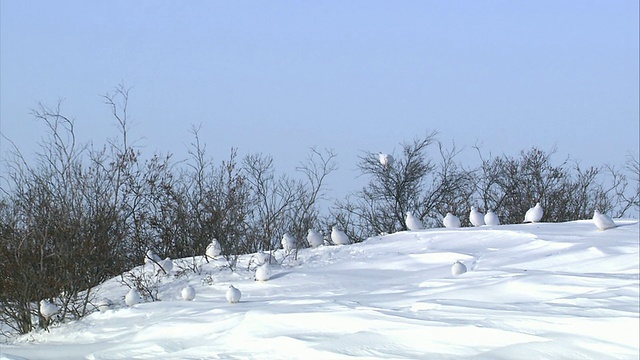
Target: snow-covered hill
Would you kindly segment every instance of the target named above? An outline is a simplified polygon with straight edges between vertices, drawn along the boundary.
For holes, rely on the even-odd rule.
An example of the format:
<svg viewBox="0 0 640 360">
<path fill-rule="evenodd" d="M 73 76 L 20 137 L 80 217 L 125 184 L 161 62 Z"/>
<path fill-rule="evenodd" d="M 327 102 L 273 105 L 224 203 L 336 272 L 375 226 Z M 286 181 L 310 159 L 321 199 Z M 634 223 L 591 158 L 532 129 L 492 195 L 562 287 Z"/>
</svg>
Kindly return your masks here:
<svg viewBox="0 0 640 360">
<path fill-rule="evenodd" d="M 112 310 L 96 312 L 77 322 L 53 325 L 49 332 L 39 331 L 0 346 L 0 359 L 134 359 L 513 359 L 638 359 L 640 335 L 639 302 L 639 228 L 636 220 L 617 220 L 618 228 L 598 232 L 591 220 L 565 223 L 545 223 L 457 229 L 431 229 L 371 238 L 359 244 L 300 250 L 297 261 L 290 257 L 273 267 L 273 277 L 267 282 L 255 282 L 249 267 L 250 256 L 241 257 L 235 273 L 222 266 L 223 261 L 204 263 L 202 273 L 167 278 L 160 287 L 160 301 L 139 304 L 127 309 L 122 300 L 128 290 L 115 279 L 102 285 L 98 293 L 118 303 Z M 224 296 L 230 283 L 242 291 L 242 299 L 238 304 L 229 304 Z M 188 283 L 198 291 L 194 301 L 183 301 L 179 292 Z M 464 262 L 469 272 L 453 277 L 450 266 L 457 260 Z"/>
</svg>

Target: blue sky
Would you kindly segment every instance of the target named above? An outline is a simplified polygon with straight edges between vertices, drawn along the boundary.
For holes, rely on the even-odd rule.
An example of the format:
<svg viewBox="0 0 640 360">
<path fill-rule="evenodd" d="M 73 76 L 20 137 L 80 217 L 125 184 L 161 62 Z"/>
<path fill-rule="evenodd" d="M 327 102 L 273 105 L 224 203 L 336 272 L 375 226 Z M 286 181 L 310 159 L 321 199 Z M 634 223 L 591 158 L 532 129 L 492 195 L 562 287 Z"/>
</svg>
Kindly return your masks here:
<svg viewBox="0 0 640 360">
<path fill-rule="evenodd" d="M 291 171 L 312 146 L 335 149 L 342 172 L 333 181 L 332 188 L 349 187 L 360 151 L 400 151 L 399 143 L 436 130 L 441 140 L 465 148 L 459 160 L 472 166 L 478 159 L 472 147 L 478 141 L 488 153 L 514 155 L 535 145 L 545 150 L 557 145 L 559 158 L 569 155 L 587 165 L 622 164 L 627 153 L 639 154 L 639 48 L 638 1 L 229 1 L 63 1 L 0 1 L 0 9 L 0 131 L 28 153 L 45 131 L 29 114 L 39 101 L 51 106 L 64 97 L 63 113 L 74 118 L 80 140 L 101 143 L 118 132 L 100 95 L 110 92 L 121 82 L 130 88 L 131 137 L 142 138 L 137 144 L 149 155 L 155 150 L 185 158 L 192 124 L 203 124 L 200 135 L 214 159 L 225 160 L 231 147 L 238 147 L 241 154 L 260 152 L 273 155 L 280 171 Z M 0 146 L 3 157 L 9 145 L 4 141 Z"/>
</svg>

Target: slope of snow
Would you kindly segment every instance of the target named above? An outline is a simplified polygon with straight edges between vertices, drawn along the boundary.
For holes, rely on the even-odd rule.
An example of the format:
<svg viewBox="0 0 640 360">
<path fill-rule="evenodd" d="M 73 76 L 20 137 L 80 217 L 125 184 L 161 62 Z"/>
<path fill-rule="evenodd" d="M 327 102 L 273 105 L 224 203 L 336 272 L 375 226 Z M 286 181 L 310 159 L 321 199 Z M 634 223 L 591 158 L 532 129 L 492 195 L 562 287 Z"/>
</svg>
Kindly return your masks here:
<svg viewBox="0 0 640 360">
<path fill-rule="evenodd" d="M 220 259 L 204 264 L 202 273 L 163 279 L 159 294 L 161 301 L 139 304 L 127 309 L 122 300 L 128 289 L 114 279 L 98 288 L 99 297 L 108 297 L 118 304 L 113 310 L 94 313 L 79 321 L 52 325 L 49 332 L 37 331 L 0 346 L 0 358 L 5 359 L 156 359 L 279 359 L 302 358 L 337 359 L 638 359 L 640 345 L 639 294 L 639 230 L 637 221 L 617 220 L 619 227 L 599 232 L 590 220 L 557 224 L 545 223 L 454 229 L 429 229 L 371 238 L 360 244 L 301 249 L 296 260 L 291 256 L 284 258 L 281 265 L 273 265 L 273 277 L 265 282 L 254 281 L 249 256 L 241 257 L 235 272 L 230 271 Z M 224 294 L 231 283 L 243 292 L 238 304 L 228 304 Z M 195 288 L 198 296 L 192 301 L 181 301 L 180 292 L 188 284 Z M 457 259 L 464 263 L 469 271 L 456 277 L 451 274 L 451 266 Z"/>
</svg>

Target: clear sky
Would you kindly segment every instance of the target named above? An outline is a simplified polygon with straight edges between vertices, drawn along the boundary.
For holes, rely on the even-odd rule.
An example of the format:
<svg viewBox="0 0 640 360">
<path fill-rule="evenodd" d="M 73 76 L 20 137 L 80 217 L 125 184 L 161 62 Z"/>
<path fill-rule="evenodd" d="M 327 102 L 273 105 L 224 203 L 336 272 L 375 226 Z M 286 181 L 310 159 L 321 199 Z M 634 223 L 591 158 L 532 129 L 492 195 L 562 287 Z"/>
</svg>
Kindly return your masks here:
<svg viewBox="0 0 640 360">
<path fill-rule="evenodd" d="M 441 140 L 466 148 L 460 160 L 470 163 L 478 160 L 471 146 L 480 141 L 488 153 L 514 155 L 535 145 L 545 150 L 557 145 L 558 153 L 582 160 L 584 165 L 623 164 L 626 153 L 639 153 L 639 9 L 637 0 L 591 1 L 140 1 L 0 1 L 0 131 L 24 149 L 32 149 L 45 130 L 29 114 L 39 101 L 51 106 L 64 97 L 63 113 L 76 119 L 76 128 L 81 140 L 98 142 L 118 134 L 100 95 L 111 91 L 121 82 L 130 87 L 130 119 L 134 125 L 130 133 L 148 155 L 157 150 L 185 158 L 192 124 L 202 124 L 201 137 L 214 159 L 225 160 L 231 147 L 238 147 L 241 154 L 260 152 L 273 155 L 280 171 L 289 171 L 305 157 L 308 147 L 335 148 L 342 174 L 333 181 L 332 188 L 348 187 L 360 151 L 399 151 L 398 143 L 435 130 Z M 9 146 L 3 141 L 2 156 Z"/>
</svg>

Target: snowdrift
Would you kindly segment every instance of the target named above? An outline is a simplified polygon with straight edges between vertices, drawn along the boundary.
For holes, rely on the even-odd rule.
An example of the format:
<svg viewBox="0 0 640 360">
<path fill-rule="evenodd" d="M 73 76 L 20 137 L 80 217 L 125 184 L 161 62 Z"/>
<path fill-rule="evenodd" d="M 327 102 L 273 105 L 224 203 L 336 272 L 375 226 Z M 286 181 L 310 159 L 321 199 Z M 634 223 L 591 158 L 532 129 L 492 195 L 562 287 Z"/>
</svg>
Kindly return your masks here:
<svg viewBox="0 0 640 360">
<path fill-rule="evenodd" d="M 52 325 L 50 332 L 38 331 L 0 346 L 1 359 L 370 359 L 638 359 L 640 345 L 639 294 L 639 228 L 636 220 L 617 220 L 618 228 L 598 231 L 591 220 L 565 223 L 546 223 L 412 231 L 371 238 L 361 244 L 301 249 L 296 260 L 291 256 L 282 259 L 282 264 L 273 266 L 271 279 L 264 282 L 254 281 L 249 255 L 241 257 L 234 273 L 224 266 L 224 261 L 203 262 L 202 273 L 164 279 L 159 292 L 160 301 L 125 307 L 123 299 L 128 290 L 114 278 L 97 288 L 98 297 L 107 297 L 117 304 L 109 310 L 96 312 L 77 322 Z M 228 303 L 224 295 L 231 284 L 243 293 L 238 304 Z M 182 301 L 181 291 L 188 283 L 197 291 L 194 301 Z M 450 268 L 457 259 L 466 266 L 468 272 L 453 276 Z"/>
</svg>

